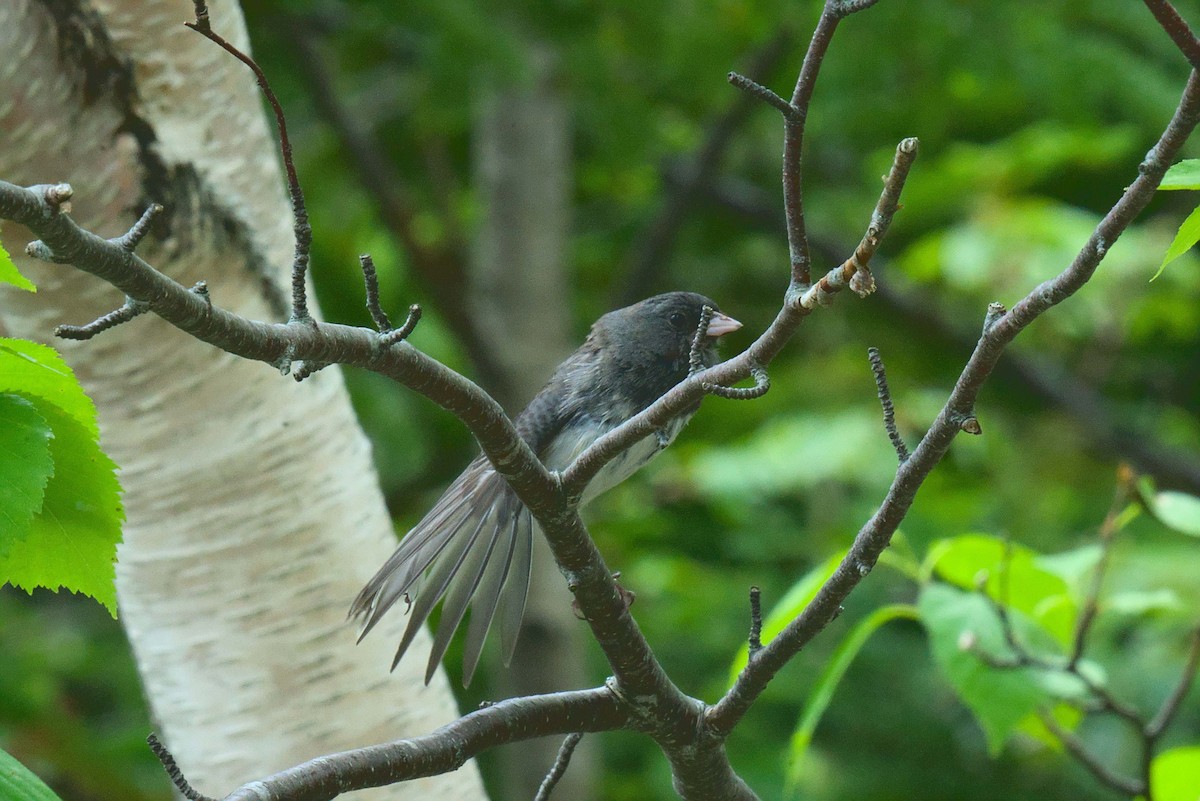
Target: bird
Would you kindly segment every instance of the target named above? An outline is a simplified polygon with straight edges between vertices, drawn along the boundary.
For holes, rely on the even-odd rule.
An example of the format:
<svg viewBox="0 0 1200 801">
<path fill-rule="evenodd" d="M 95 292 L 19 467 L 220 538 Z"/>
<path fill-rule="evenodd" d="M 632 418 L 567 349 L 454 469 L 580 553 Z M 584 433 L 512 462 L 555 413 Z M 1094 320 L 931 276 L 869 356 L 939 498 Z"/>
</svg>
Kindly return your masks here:
<svg viewBox="0 0 1200 801">
<path fill-rule="evenodd" d="M 474 459 L 411 530 L 354 600 L 348 616 L 360 622 L 359 642 L 400 599 L 407 601 L 409 620 L 392 664 L 393 671 L 438 602 L 444 602 L 424 677 L 428 685 L 470 605 L 464 645 L 463 685 L 470 686 L 490 626 L 497 621 L 504 665 L 511 663 L 527 598 L 536 521 L 483 453 Z M 558 366 L 550 379 L 514 420 L 516 430 L 550 471 L 564 471 L 592 442 L 643 410 L 690 374 L 693 364 L 693 342 L 705 317 L 707 327 L 695 350 L 702 367 L 717 363 L 717 340 L 743 324 L 720 312 L 715 302 L 698 293 L 677 291 L 655 296 L 599 317 L 582 345 Z M 653 434 L 640 440 L 602 468 L 583 491 L 581 506 L 630 476 L 671 443 L 699 406 L 698 402 Z"/>
</svg>

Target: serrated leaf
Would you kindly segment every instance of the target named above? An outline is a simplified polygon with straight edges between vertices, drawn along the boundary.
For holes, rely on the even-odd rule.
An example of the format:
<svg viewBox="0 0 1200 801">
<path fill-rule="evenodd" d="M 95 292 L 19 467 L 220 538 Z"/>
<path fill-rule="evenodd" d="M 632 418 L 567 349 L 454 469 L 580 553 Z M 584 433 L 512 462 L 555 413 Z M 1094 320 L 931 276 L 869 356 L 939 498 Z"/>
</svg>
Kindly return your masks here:
<svg viewBox="0 0 1200 801">
<path fill-rule="evenodd" d="M 23 290 L 31 292 L 36 292 L 36 286 L 19 272 L 5 249 L 0 244 L 0 283 L 6 283 L 17 287 Z"/>
<path fill-rule="evenodd" d="M 1155 801 L 1200 801 L 1200 746 L 1189 746 L 1170 749 L 1157 755 L 1151 763 L 1150 778 L 1152 794 Z"/>
<path fill-rule="evenodd" d="M 0 798 L 4 801 L 61 801 L 57 795 L 34 774 L 7 752 L 0 748 Z"/>
<path fill-rule="evenodd" d="M 1191 190 L 1200 189 L 1200 159 L 1186 159 L 1168 168 L 1159 186 L 1163 190 Z"/>
<path fill-rule="evenodd" d="M 816 727 L 832 699 L 837 687 L 860 650 L 874 632 L 890 621 L 899 619 L 918 620 L 920 616 L 917 608 L 910 604 L 888 606 L 878 609 L 857 624 L 847 637 L 841 642 L 822 672 L 807 701 L 799 723 L 790 741 L 787 780 L 789 791 L 798 786 L 801 778 L 804 758 Z"/>
<path fill-rule="evenodd" d="M 45 418 L 40 414 L 32 402 L 18 395 L 0 393 L 0 557 L 7 554 L 12 544 L 28 535 L 34 516 L 42 509 L 44 490 L 54 471 L 54 466 L 50 451 L 51 429 Z"/>
<path fill-rule="evenodd" d="M 1200 207 L 1196 207 L 1188 216 L 1180 226 L 1173 241 L 1166 252 L 1163 261 L 1154 275 L 1150 280 L 1155 280 L 1161 275 L 1167 265 L 1189 251 L 1200 239 Z"/>
<path fill-rule="evenodd" d="M 1182 533 L 1192 536 L 1200 537 L 1200 498 L 1186 493 L 1171 491 L 1164 491 L 1156 494 L 1149 499 L 1151 510 L 1155 517 L 1166 526 Z"/>
<path fill-rule="evenodd" d="M 797 616 L 807 607 L 821 587 L 833 573 L 844 557 L 844 552 L 830 557 L 823 563 L 813 568 L 800 579 L 787 591 L 782 599 L 772 608 L 764 619 L 761 639 L 765 645 L 777 635 Z M 748 662 L 748 648 L 743 644 L 730 667 L 730 681 L 731 685 Z"/>
<path fill-rule="evenodd" d="M 40 398 L 30 398 L 55 434 L 49 445 L 56 472 L 45 487 L 42 510 L 33 518 L 28 536 L 13 543 L 8 553 L 0 558 L 0 578 L 28 591 L 41 587 L 57 591 L 59 587 L 91 596 L 103 604 L 115 618 L 116 612 L 114 566 L 123 513 L 120 501 L 120 487 L 115 475 L 116 466 L 100 449 L 94 434 L 62 409 Z"/>
<path fill-rule="evenodd" d="M 984 730 L 990 754 L 996 755 L 1019 725 L 1042 704 L 1052 697 L 1037 672 L 1029 668 L 994 668 L 983 661 L 975 650 L 997 656 L 1009 654 L 1000 623 L 987 601 L 977 594 L 967 593 L 944 584 L 930 583 L 922 589 L 918 604 L 922 621 L 929 634 L 931 648 L 936 663 Z M 973 648 L 963 648 L 964 637 L 973 643 Z"/>
<path fill-rule="evenodd" d="M 56 351 L 47 346 L 25 340 L 6 338 L 0 338 L 0 392 L 14 392 L 24 396 L 41 398 L 64 411 L 85 427 L 94 438 L 99 435 L 94 406 L 79 384 L 70 368 Z"/>
</svg>

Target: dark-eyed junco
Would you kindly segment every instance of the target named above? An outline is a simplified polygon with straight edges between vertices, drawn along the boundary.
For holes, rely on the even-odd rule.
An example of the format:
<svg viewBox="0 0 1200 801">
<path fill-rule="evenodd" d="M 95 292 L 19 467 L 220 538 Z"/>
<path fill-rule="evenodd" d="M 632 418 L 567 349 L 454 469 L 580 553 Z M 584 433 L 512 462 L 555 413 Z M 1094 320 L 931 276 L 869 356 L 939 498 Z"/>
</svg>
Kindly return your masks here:
<svg viewBox="0 0 1200 801">
<path fill-rule="evenodd" d="M 508 665 L 514 651 L 528 592 L 534 524 L 530 513 L 482 454 L 455 480 L 355 599 L 349 615 L 364 619 L 360 640 L 398 599 L 411 597 L 410 619 L 392 665 L 397 664 L 438 601 L 445 598 L 427 668 L 427 684 L 470 604 L 472 609 L 464 649 L 464 686 L 471 682 L 490 623 L 498 616 L 503 659 Z M 719 312 L 715 303 L 696 293 L 676 292 L 659 295 L 600 317 L 582 346 L 558 366 L 550 380 L 515 420 L 516 429 L 550 470 L 562 470 L 599 437 L 644 409 L 687 376 L 692 345 L 705 305 L 713 309 L 700 355 L 706 367 L 716 362 L 716 339 L 741 327 L 741 323 Z M 670 443 L 694 412 L 694 407 L 605 466 L 585 489 L 583 503 L 624 480 Z"/>
</svg>

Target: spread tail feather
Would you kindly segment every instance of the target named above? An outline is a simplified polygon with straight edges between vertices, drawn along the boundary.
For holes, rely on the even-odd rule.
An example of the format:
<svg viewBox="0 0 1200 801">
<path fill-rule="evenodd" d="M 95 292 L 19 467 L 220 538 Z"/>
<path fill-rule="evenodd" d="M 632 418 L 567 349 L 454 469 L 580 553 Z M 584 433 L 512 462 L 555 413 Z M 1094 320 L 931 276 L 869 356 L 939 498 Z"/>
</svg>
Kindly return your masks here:
<svg viewBox="0 0 1200 801">
<path fill-rule="evenodd" d="M 426 673 L 428 683 L 470 605 L 471 611 L 464 656 L 464 685 L 469 685 L 481 653 L 485 636 L 493 618 L 499 613 L 500 636 L 505 665 L 512 659 L 528 592 L 532 545 L 532 517 L 505 482 L 485 461 L 477 460 L 444 494 L 426 516 L 407 535 L 390 558 L 357 596 L 348 614 L 363 621 L 360 641 L 401 597 L 410 602 L 410 617 L 392 666 L 396 666 L 439 601 L 445 598 Z"/>
</svg>

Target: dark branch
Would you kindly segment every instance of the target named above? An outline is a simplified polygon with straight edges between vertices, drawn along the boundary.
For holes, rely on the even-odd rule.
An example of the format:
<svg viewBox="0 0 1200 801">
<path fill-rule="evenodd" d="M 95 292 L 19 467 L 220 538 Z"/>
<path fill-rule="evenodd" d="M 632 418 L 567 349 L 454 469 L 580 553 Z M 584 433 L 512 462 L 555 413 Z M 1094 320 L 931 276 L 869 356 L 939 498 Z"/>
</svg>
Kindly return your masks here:
<svg viewBox="0 0 1200 801">
<path fill-rule="evenodd" d="M 371 134 L 345 106 L 310 32 L 298 21 L 289 24 L 290 40 L 297 52 L 296 66 L 307 83 L 317 112 L 338 138 L 362 185 L 377 208 L 382 223 L 392 238 L 406 255 L 408 263 L 431 297 L 432 304 L 462 344 L 485 386 L 494 393 L 511 395 L 510 381 L 501 368 L 492 347 L 462 300 L 468 291 L 465 266 L 467 262 L 466 247 L 459 237 L 451 236 L 445 245 L 429 245 L 417 232 L 418 204 L 405 192 L 403 182 L 390 161 L 379 149 Z"/>
<path fill-rule="evenodd" d="M 359 258 L 365 283 L 366 303 L 367 308 L 377 329 L 381 334 L 392 330 L 391 322 L 387 314 L 382 308 L 380 303 L 378 279 L 372 257 L 368 254 L 362 254 Z"/>
<path fill-rule="evenodd" d="M 156 203 L 150 205 L 138 220 L 126 234 L 114 241 L 127 251 L 133 252 L 137 246 L 149 231 L 154 218 L 163 211 L 163 206 Z"/>
<path fill-rule="evenodd" d="M 251 69 L 259 86 L 272 109 L 278 130 L 281 151 L 286 173 L 294 220 L 295 249 L 292 270 L 292 321 L 307 322 L 312 320 L 307 308 L 306 291 L 306 277 L 310 256 L 312 233 L 307 211 L 294 162 L 283 109 L 274 93 L 264 72 L 254 60 L 231 43 L 212 31 L 205 4 L 200 0 L 193 0 L 197 21 L 183 24 L 209 39 Z"/>
<path fill-rule="evenodd" d="M 730 84 L 758 100 L 766 103 L 781 112 L 787 120 L 791 120 L 798 116 L 797 109 L 786 100 L 772 90 L 737 72 L 729 72 L 728 79 Z"/>
<path fill-rule="evenodd" d="M 381 336 L 379 340 L 381 347 L 389 348 L 407 339 L 411 334 L 422 317 L 422 310 L 419 304 L 414 304 L 410 307 L 405 321 L 400 328 L 389 331 Z"/>
<path fill-rule="evenodd" d="M 689 355 L 689 376 L 696 374 L 704 370 L 703 355 L 704 345 L 707 334 L 707 330 L 715 311 L 713 307 L 706 305 L 702 309 L 700 318 L 692 340 Z"/>
<path fill-rule="evenodd" d="M 751 586 L 749 595 L 750 601 L 751 621 L 748 639 L 748 656 L 751 661 L 762 648 L 761 634 L 763 622 L 761 606 L 761 591 L 759 587 Z"/>
<path fill-rule="evenodd" d="M 1074 733 L 1061 726 L 1048 710 L 1039 710 L 1039 717 L 1051 734 L 1062 743 L 1065 749 L 1099 781 L 1108 787 L 1131 797 L 1140 796 L 1146 792 L 1147 788 L 1144 782 L 1115 773 L 1098 757 L 1089 751 Z"/>
<path fill-rule="evenodd" d="M 583 732 L 574 732 L 567 736 L 560 747 L 554 763 L 541 784 L 535 796 L 533 801 L 548 801 L 553 789 L 565 773 L 575 749 L 583 736 Z"/>
<path fill-rule="evenodd" d="M 324 756 L 245 785 L 227 796 L 225 801 L 259 801 L 267 797 L 279 801 L 329 801 L 344 792 L 451 772 L 481 752 L 500 745 L 546 735 L 617 730 L 629 724 L 628 712 L 611 690 L 605 687 L 505 700 L 476 710 L 426 735 Z"/>
<path fill-rule="evenodd" d="M 845 558 L 806 609 L 763 649 L 758 658 L 744 669 L 729 692 L 707 714 L 710 725 L 718 732 L 730 732 L 778 671 L 833 618 L 839 605 L 864 577 L 863 569 L 873 566 L 910 507 L 921 484 L 946 453 L 966 418 L 971 417 L 977 396 L 1008 344 L 1038 316 L 1074 294 L 1090 279 L 1108 249 L 1150 201 L 1164 173 L 1200 120 L 1200 79 L 1193 70 L 1176 111 L 1160 139 L 1139 167 L 1137 177 L 1105 216 L 1071 264 L 1062 273 L 1035 288 L 982 336 L 941 412 L 908 460 L 901 464 L 881 506 L 859 532 Z"/>
<path fill-rule="evenodd" d="M 102 332 L 129 321 L 149 310 L 149 305 L 127 297 L 126 301 L 121 307 L 98 318 L 90 323 L 80 326 L 64 324 L 57 326 L 54 330 L 54 334 L 60 338 L 83 341 L 88 340 Z"/>
<path fill-rule="evenodd" d="M 1114 498 L 1098 533 L 1101 550 L 1101 555 L 1093 572 L 1090 585 L 1074 629 L 1072 640 L 1072 647 L 1068 657 L 1067 668 L 1073 671 L 1085 652 L 1088 636 L 1099 609 L 1099 600 L 1111 555 L 1112 543 L 1116 533 L 1118 517 L 1129 499 L 1129 486 L 1127 481 L 1119 481 Z"/>
<path fill-rule="evenodd" d="M 1200 70 L 1200 43 L 1186 22 L 1168 0 L 1144 0 L 1145 4 L 1194 69 Z"/>
<path fill-rule="evenodd" d="M 1188 655 L 1180 679 L 1151 721 L 1144 728 L 1144 736 L 1152 742 L 1159 738 L 1170 725 L 1179 710 L 1191 687 L 1200 666 L 1200 626 L 1192 631 Z"/>
<path fill-rule="evenodd" d="M 751 370 L 751 376 L 755 382 L 755 387 L 727 387 L 705 382 L 702 386 L 707 393 L 720 397 L 733 400 L 752 400 L 764 396 L 770 389 L 770 379 L 765 369 L 759 365 L 752 365 Z"/>
<path fill-rule="evenodd" d="M 882 407 L 885 429 L 901 463 L 905 462 L 909 457 L 909 452 L 896 426 L 893 402 L 890 395 L 884 365 L 878 349 L 871 346 L 868 350 L 868 356 L 877 387 L 877 394 Z"/>
<path fill-rule="evenodd" d="M 160 762 L 168 776 L 179 792 L 189 801 L 215 801 L 215 800 L 196 791 L 187 781 L 169 750 L 160 742 L 155 734 L 151 733 L 147 738 L 147 742 L 151 750 Z"/>
</svg>

